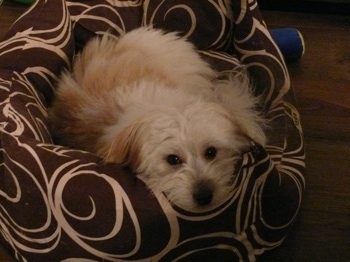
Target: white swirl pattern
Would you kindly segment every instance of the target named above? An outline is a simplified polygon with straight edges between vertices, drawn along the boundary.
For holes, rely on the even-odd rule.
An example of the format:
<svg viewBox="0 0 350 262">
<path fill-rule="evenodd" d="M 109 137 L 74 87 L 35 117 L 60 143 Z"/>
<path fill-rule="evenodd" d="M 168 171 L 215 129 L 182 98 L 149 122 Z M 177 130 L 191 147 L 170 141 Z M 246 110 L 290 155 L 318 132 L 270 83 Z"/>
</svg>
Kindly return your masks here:
<svg viewBox="0 0 350 262">
<path fill-rule="evenodd" d="M 143 5 L 144 9 L 145 18 L 143 22 L 144 25 L 152 25 L 158 28 L 164 28 L 173 31 L 178 31 L 186 38 L 197 44 L 199 49 L 222 50 L 227 49 L 231 41 L 231 31 L 232 12 L 230 8 L 230 1 L 224 0 L 201 0 L 197 2 L 180 1 L 154 0 L 146 0 Z M 206 10 L 201 14 L 196 8 L 201 4 L 205 5 Z M 211 37 L 208 42 L 204 41 L 208 36 Z M 212 19 L 216 23 L 210 23 Z"/>
<path fill-rule="evenodd" d="M 204 0 L 194 1 L 172 0 L 107 0 L 103 2 L 96 0 L 86 1 L 49 1 L 39 0 L 14 25 L 0 46 L 0 133 L 1 137 L 0 160 L 0 241 L 11 249 L 19 261 L 205 261 L 214 257 L 218 261 L 254 261 L 256 256 L 281 244 L 299 209 L 305 185 L 303 174 L 304 156 L 302 131 L 297 110 L 289 99 L 290 83 L 288 72 L 278 49 L 259 15 L 257 1 Z M 142 25 L 151 25 L 169 30 L 181 31 L 182 35 L 195 43 L 203 56 L 218 70 L 224 72 L 232 70 L 242 64 L 246 65 L 257 83 L 257 92 L 263 92 L 266 100 L 264 110 L 273 127 L 269 132 L 270 144 L 264 149 L 257 145 L 243 155 L 235 185 L 236 189 L 221 206 L 207 213 L 192 213 L 171 206 L 163 195 L 152 196 L 144 184 L 127 171 L 117 167 L 102 165 L 99 158 L 89 153 L 53 145 L 46 123 L 46 106 L 50 103 L 53 93 L 54 83 L 63 67 L 69 68 L 74 54 L 74 44 L 81 45 L 95 34 L 109 33 L 116 35 Z"/>
<path fill-rule="evenodd" d="M 60 225 L 65 232 L 74 240 L 74 242 L 97 257 L 110 261 L 129 257 L 133 255 L 139 250 L 141 241 L 140 229 L 138 220 L 128 196 L 124 191 L 120 184 L 114 179 L 104 174 L 100 174 L 93 170 L 92 163 L 83 165 L 76 165 L 76 160 L 67 163 L 56 170 L 49 182 L 48 192 L 51 209 L 56 219 L 60 221 Z M 90 175 L 104 180 L 111 189 L 113 193 L 110 195 L 115 197 L 115 200 L 109 199 L 109 201 L 115 202 L 114 210 L 116 210 L 115 215 L 115 221 L 113 226 L 110 231 L 106 235 L 95 237 L 86 235 L 86 232 L 78 232 L 69 222 L 66 218 L 67 216 L 72 219 L 83 222 L 93 220 L 97 214 L 96 205 L 93 198 L 89 197 L 91 204 L 91 213 L 86 215 L 75 214 L 69 210 L 63 198 L 63 192 L 72 179 L 73 180 L 78 176 L 90 176 Z M 113 238 L 118 235 L 121 229 L 126 211 L 129 213 L 132 224 L 135 229 L 136 235 L 135 247 L 129 252 L 125 254 L 109 254 L 94 247 L 93 243 L 105 241 Z M 113 216 L 114 214 L 111 213 L 107 215 Z M 89 241 L 93 244 L 88 244 Z M 124 206 L 126 210 L 124 212 Z"/>
</svg>

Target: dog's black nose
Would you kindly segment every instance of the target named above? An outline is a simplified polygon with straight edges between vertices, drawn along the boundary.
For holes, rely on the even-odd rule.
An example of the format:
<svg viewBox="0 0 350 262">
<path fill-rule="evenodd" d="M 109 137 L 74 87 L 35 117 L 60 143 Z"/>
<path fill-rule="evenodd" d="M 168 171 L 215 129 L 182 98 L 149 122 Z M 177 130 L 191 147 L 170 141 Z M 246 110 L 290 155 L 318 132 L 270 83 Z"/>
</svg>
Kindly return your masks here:
<svg viewBox="0 0 350 262">
<path fill-rule="evenodd" d="M 193 197 L 198 204 L 202 206 L 204 206 L 210 204 L 213 198 L 213 192 L 212 188 L 209 185 L 202 183 L 198 185 L 197 186 L 193 194 Z"/>
</svg>

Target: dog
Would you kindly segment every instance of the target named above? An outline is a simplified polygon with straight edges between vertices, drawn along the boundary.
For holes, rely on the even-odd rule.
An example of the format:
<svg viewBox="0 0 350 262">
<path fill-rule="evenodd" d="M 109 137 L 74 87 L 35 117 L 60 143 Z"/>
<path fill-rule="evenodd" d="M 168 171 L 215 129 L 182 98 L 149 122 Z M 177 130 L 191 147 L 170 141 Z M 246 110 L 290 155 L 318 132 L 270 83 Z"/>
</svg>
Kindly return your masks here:
<svg viewBox="0 0 350 262">
<path fill-rule="evenodd" d="M 201 211 L 212 209 L 223 203 L 234 189 L 235 164 L 241 156 L 243 151 L 248 149 L 252 141 L 264 145 L 266 140 L 263 128 L 263 120 L 256 108 L 258 99 L 253 96 L 249 82 L 245 77 L 234 76 L 224 79 L 205 62 L 193 45 L 175 33 L 144 27 L 126 33 L 117 39 L 110 36 L 97 37 L 90 40 L 82 51 L 76 56 L 72 72 L 65 72 L 59 80 L 56 96 L 48 114 L 53 133 L 59 144 L 92 152 L 102 158 L 105 163 L 113 163 L 128 167 L 155 193 L 163 193 L 172 204 L 186 210 Z"/>
</svg>

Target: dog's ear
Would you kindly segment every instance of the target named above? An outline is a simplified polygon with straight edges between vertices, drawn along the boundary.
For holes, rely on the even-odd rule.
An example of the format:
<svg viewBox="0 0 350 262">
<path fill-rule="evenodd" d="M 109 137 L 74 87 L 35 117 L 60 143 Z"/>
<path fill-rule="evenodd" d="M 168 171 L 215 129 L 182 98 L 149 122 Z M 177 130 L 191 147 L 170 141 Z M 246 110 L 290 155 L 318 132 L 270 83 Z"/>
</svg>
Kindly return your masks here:
<svg viewBox="0 0 350 262">
<path fill-rule="evenodd" d="M 261 127 L 259 125 L 259 118 L 254 121 L 251 119 L 247 119 L 243 117 L 237 117 L 236 115 L 232 115 L 227 111 L 222 108 L 217 109 L 217 113 L 231 122 L 234 127 L 234 132 L 236 136 L 236 142 L 240 152 L 245 152 L 249 151 L 252 143 L 253 142 L 261 143 L 260 142 L 265 140 L 265 137 Z"/>
<path fill-rule="evenodd" d="M 221 112 L 222 115 L 231 121 L 236 128 L 236 133 L 241 139 L 244 144 L 250 145 L 252 140 L 253 141 L 264 146 L 266 142 L 266 138 L 263 129 L 264 123 L 263 119 L 259 115 L 259 113 L 253 110 L 249 109 L 245 109 L 243 113 L 236 114 L 232 113 L 232 116 L 228 111 Z"/>
<path fill-rule="evenodd" d="M 130 125 L 125 128 L 119 133 L 116 136 L 105 155 L 104 160 L 108 163 L 116 163 L 123 166 L 127 166 L 134 170 L 136 169 L 140 161 L 140 150 L 142 143 L 143 136 L 145 135 L 143 131 L 144 131 L 142 123 L 135 123 Z"/>
<path fill-rule="evenodd" d="M 263 126 L 264 124 L 262 120 L 257 117 L 255 117 L 255 119 L 252 117 L 247 119 L 239 119 L 238 123 L 239 131 L 240 135 L 247 141 L 248 141 L 250 145 L 252 141 L 253 141 L 263 146 L 265 145 L 266 141 L 266 137 L 263 130 Z"/>
</svg>

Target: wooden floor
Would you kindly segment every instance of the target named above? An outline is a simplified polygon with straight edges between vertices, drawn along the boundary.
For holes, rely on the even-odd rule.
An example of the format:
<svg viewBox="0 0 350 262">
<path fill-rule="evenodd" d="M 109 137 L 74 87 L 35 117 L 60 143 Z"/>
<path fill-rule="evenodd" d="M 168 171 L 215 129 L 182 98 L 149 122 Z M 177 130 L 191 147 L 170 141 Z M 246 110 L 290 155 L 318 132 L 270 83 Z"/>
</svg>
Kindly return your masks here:
<svg viewBox="0 0 350 262">
<path fill-rule="evenodd" d="M 312 262 L 350 262 L 350 256 L 350 16 L 340 16 L 318 15 L 302 13 L 290 13 L 271 11 L 264 11 L 263 15 L 270 28 L 279 27 L 294 27 L 300 30 L 305 39 L 306 53 L 300 61 L 288 65 L 300 111 L 304 130 L 307 155 L 306 163 L 307 167 L 306 174 L 307 188 L 302 207 L 299 215 L 290 233 L 282 246 L 264 255 L 261 261 Z M 10 25 L 26 8 L 6 1 L 0 7 L 0 38 Z M 0 245 L 0 261 L 9 262 L 13 260 Z"/>
<path fill-rule="evenodd" d="M 273 12 L 264 11 L 265 22 L 271 27 L 284 27 L 289 26 L 297 28 L 304 35 L 306 50 L 305 55 L 299 62 L 288 65 L 301 115 L 306 145 L 306 180 L 307 184 L 305 197 L 299 216 L 283 246 L 266 255 L 263 261 L 286 261 L 349 262 L 350 258 L 350 17 Z"/>
</svg>

